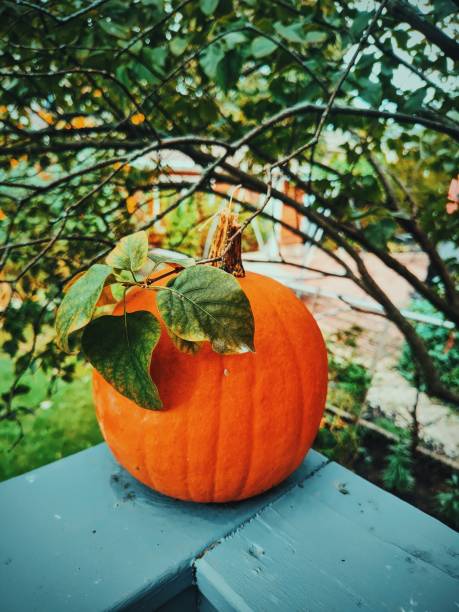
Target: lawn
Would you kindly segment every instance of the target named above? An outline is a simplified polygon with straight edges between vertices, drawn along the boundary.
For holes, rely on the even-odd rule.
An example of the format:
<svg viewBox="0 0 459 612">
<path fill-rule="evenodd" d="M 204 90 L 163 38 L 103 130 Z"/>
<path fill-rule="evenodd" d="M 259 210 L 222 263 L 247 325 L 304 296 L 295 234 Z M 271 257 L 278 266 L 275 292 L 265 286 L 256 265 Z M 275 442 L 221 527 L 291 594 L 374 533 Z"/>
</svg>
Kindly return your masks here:
<svg viewBox="0 0 459 612">
<path fill-rule="evenodd" d="M 24 381 L 32 388 L 24 398 L 23 405 L 37 408 L 34 414 L 22 417 L 24 436 L 17 443 L 19 432 L 18 426 L 14 422 L 0 421 L 0 480 L 10 478 L 94 445 L 103 440 L 96 420 L 92 401 L 90 368 L 86 366 L 78 366 L 75 380 L 69 384 L 59 380 L 51 395 L 47 397 L 48 376 L 39 371 L 25 376 Z M 0 362 L 0 392 L 8 388 L 11 382 L 12 374 L 11 363 L 4 358 Z"/>
</svg>

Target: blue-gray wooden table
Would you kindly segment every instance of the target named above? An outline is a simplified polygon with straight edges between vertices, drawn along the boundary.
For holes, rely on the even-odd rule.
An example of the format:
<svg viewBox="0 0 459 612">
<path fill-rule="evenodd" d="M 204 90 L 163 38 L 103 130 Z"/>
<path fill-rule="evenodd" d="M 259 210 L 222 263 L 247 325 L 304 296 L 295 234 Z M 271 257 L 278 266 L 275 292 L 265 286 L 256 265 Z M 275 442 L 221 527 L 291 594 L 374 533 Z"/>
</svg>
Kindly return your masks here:
<svg viewBox="0 0 459 612">
<path fill-rule="evenodd" d="M 284 483 L 268 493 L 248 501 L 221 505 L 183 503 L 169 499 L 142 486 L 117 465 L 104 444 L 0 484 L 0 612 L 95 612 L 104 610 L 233 611 L 355 611 L 440 612 L 459 611 L 459 535 L 438 521 L 312 451 L 300 468 Z"/>
</svg>

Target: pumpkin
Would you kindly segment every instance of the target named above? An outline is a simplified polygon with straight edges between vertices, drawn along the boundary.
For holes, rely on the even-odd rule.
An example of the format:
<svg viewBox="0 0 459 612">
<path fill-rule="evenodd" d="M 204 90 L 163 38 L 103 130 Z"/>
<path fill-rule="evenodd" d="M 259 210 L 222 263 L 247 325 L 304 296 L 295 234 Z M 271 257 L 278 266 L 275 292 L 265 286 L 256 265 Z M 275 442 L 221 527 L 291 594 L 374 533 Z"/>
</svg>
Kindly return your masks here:
<svg viewBox="0 0 459 612">
<path fill-rule="evenodd" d="M 269 278 L 250 272 L 238 280 L 250 302 L 255 322 L 255 352 L 235 355 L 216 354 L 206 342 L 196 355 L 179 352 L 163 327 L 161 338 L 153 353 L 151 375 L 159 390 L 165 410 L 151 411 L 143 409 L 116 391 L 98 372 L 94 371 L 94 393 L 97 415 L 103 435 L 118 461 L 134 476 L 149 487 L 174 498 L 202 502 L 225 502 L 245 499 L 263 492 L 281 482 L 299 466 L 313 441 L 323 414 L 327 384 L 327 354 L 320 331 L 311 314 L 290 289 Z M 154 293 L 140 288 L 128 293 L 126 307 L 128 312 L 147 310 L 159 317 Z M 121 314 L 123 308 L 118 305 L 117 314 Z"/>
</svg>

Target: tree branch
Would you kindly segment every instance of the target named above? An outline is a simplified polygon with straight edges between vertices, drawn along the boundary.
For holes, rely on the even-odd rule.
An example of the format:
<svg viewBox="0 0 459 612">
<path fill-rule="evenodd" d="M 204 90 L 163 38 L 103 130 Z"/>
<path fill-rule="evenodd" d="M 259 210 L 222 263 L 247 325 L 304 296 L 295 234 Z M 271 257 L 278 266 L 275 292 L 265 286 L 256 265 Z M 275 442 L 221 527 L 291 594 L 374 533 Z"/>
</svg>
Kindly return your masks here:
<svg viewBox="0 0 459 612">
<path fill-rule="evenodd" d="M 459 44 L 445 34 L 439 29 L 421 16 L 420 12 L 412 7 L 403 0 L 390 0 L 387 7 L 390 12 L 397 22 L 402 21 L 407 23 L 414 29 L 420 32 L 432 43 L 441 49 L 443 53 L 455 61 L 459 61 Z"/>
<path fill-rule="evenodd" d="M 459 305 L 458 293 L 456 292 L 454 283 L 449 273 L 434 244 L 416 222 L 415 218 L 408 219 L 403 216 L 397 215 L 395 218 L 398 224 L 411 235 L 428 256 L 435 270 L 443 283 L 447 297 L 451 304 L 455 307 Z M 374 155 L 370 152 L 368 152 L 367 158 L 373 167 L 387 195 L 387 204 L 389 209 L 395 212 L 400 212 L 401 210 L 396 193 L 385 175 L 384 170 Z"/>
</svg>

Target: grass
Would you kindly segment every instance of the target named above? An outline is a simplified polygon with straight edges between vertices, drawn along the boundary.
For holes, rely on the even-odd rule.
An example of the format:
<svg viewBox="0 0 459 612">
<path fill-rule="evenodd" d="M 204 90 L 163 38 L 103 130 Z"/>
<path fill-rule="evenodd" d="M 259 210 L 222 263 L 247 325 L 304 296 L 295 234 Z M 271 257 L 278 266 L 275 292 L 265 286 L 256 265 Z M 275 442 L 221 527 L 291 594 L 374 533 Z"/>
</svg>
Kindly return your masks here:
<svg viewBox="0 0 459 612">
<path fill-rule="evenodd" d="M 32 388 L 27 395 L 21 397 L 21 404 L 35 408 L 34 414 L 23 417 L 24 437 L 13 447 L 18 438 L 19 430 L 16 423 L 4 421 L 0 422 L 0 481 L 36 468 L 99 443 L 102 438 L 95 416 L 92 398 L 90 367 L 79 366 L 74 382 L 68 383 L 59 380 L 50 397 L 47 393 L 48 376 L 39 371 L 24 377 L 24 382 Z M 10 362 L 6 360 L 0 360 L 0 392 L 7 388 L 11 380 L 12 370 Z"/>
</svg>

